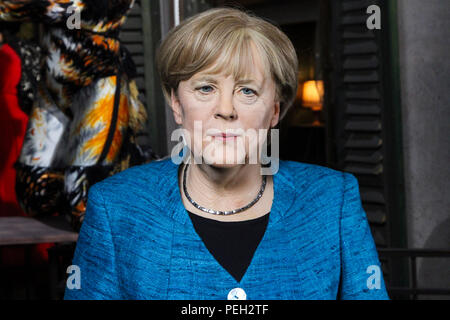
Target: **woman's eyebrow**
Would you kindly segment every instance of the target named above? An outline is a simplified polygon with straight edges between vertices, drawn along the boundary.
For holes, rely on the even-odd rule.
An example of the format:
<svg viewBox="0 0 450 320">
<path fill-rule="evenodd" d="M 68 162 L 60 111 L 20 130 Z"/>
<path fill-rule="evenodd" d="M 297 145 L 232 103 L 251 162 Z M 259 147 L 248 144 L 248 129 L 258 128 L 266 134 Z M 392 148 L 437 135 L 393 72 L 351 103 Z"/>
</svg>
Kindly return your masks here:
<svg viewBox="0 0 450 320">
<path fill-rule="evenodd" d="M 195 82 L 207 82 L 217 84 L 217 80 L 214 77 L 206 75 L 202 75 L 204 76 L 199 76 L 192 80 Z"/>
<path fill-rule="evenodd" d="M 252 79 L 240 79 L 235 82 L 238 84 L 257 84 L 257 81 L 256 81 Z"/>
<path fill-rule="evenodd" d="M 216 77 L 209 75 L 200 75 L 192 79 L 193 83 L 205 82 L 214 84 L 218 84 L 218 81 Z M 236 85 L 245 85 L 250 84 L 255 85 L 259 90 L 263 85 L 264 84 L 259 82 L 253 79 L 238 79 L 240 80 L 236 80 Z"/>
<path fill-rule="evenodd" d="M 259 89 L 263 86 L 263 83 L 261 83 L 258 81 L 251 79 L 239 79 L 241 80 L 237 80 L 236 83 L 238 85 L 245 85 L 249 84 L 254 85 Z"/>
</svg>

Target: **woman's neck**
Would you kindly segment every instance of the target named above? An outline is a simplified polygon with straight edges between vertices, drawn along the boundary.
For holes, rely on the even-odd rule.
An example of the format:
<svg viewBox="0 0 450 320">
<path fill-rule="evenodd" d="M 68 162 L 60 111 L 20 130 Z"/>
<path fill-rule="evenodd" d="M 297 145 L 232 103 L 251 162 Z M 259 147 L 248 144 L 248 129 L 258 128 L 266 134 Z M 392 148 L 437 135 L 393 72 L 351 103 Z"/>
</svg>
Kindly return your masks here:
<svg viewBox="0 0 450 320">
<path fill-rule="evenodd" d="M 189 164 L 186 181 L 186 186 L 190 195 L 198 203 L 205 207 L 216 210 L 230 210 L 239 208 L 248 204 L 255 198 L 262 184 L 261 167 L 259 164 L 248 164 L 231 167 L 216 167 L 204 163 L 200 164 Z"/>
</svg>

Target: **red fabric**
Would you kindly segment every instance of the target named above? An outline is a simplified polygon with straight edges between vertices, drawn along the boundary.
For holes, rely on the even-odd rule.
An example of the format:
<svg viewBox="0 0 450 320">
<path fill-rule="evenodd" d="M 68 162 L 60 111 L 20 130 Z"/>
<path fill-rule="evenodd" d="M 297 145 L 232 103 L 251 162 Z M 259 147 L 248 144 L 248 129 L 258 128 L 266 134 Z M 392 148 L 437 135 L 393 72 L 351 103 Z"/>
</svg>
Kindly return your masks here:
<svg viewBox="0 0 450 320">
<path fill-rule="evenodd" d="M 26 128 L 28 117 L 20 108 L 18 101 L 16 88 L 20 80 L 21 72 L 21 62 L 19 57 L 9 45 L 5 44 L 0 48 L 0 150 L 2 156 L 0 159 L 0 216 L 24 216 L 24 214 L 18 205 L 14 189 L 16 172 L 13 165 L 19 156 Z"/>
<path fill-rule="evenodd" d="M 9 216 L 27 216 L 21 209 L 17 201 L 15 191 L 15 182 L 16 172 L 13 166 L 19 156 L 25 135 L 28 117 L 20 108 L 17 96 L 17 86 L 20 80 L 21 74 L 21 60 L 14 50 L 9 45 L 5 44 L 0 48 L 0 159 L 0 217 Z M 18 248 L 2 247 L 0 260 L 3 265 L 22 265 L 24 261 L 23 258 L 24 253 L 23 248 Z M 33 262 L 40 263 L 48 260 L 47 249 L 52 245 L 48 244 L 37 245 L 33 249 L 32 258 Z"/>
</svg>

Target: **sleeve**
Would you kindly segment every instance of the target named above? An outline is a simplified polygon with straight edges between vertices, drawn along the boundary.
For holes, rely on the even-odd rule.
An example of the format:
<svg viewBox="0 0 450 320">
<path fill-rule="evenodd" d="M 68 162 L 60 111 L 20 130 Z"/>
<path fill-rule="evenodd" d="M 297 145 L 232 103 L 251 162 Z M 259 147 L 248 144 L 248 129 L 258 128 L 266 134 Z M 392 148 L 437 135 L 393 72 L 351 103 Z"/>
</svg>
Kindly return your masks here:
<svg viewBox="0 0 450 320">
<path fill-rule="evenodd" d="M 74 1 L 66 0 L 0 0 L 0 20 L 13 21 L 38 20 L 47 23 L 53 23 L 60 22 L 69 18 L 76 11 L 72 9 L 80 10 L 84 7 L 81 0 L 72 0 Z M 70 7 L 74 8 L 69 10 Z"/>
<path fill-rule="evenodd" d="M 343 300 L 388 300 L 389 297 L 386 290 L 382 271 L 375 245 L 367 219 L 366 214 L 362 206 L 357 179 L 351 174 L 347 173 L 343 173 L 344 183 L 344 195 L 340 223 L 341 261 L 341 278 L 339 298 Z"/>
<path fill-rule="evenodd" d="M 99 185 L 92 185 L 89 191 L 88 201 L 84 221 L 81 228 L 74 255 L 71 268 L 74 270 L 73 275 L 69 275 L 66 285 L 64 300 L 116 300 L 120 299 L 119 282 L 116 268 L 115 253 L 113 241 L 108 216 L 100 190 Z M 78 284 L 77 286 L 75 275 L 77 271 L 79 273 Z"/>
</svg>

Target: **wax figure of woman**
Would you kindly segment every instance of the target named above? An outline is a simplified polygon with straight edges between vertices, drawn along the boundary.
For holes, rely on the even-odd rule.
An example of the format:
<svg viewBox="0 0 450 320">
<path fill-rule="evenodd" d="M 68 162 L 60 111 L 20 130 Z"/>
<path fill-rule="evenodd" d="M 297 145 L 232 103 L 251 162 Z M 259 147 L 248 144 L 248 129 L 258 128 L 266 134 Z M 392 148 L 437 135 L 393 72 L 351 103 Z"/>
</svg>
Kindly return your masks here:
<svg viewBox="0 0 450 320">
<path fill-rule="evenodd" d="M 38 95 L 32 110 L 24 143 L 17 166 L 18 178 L 16 187 L 18 198 L 27 215 L 40 215 L 66 212 L 68 218 L 75 229 L 79 228 L 83 220 L 88 189 L 90 185 L 132 165 L 130 158 L 135 135 L 143 129 L 146 118 L 145 109 L 138 99 L 138 92 L 133 78 L 135 70 L 130 56 L 121 44 L 118 35 L 134 0 L 34 0 L 6 1 L 0 0 L 0 19 L 11 21 L 35 20 L 44 23 L 46 29 L 43 46 L 47 53 L 43 70 L 43 80 L 39 83 Z"/>
<path fill-rule="evenodd" d="M 316 165 L 280 160 L 279 167 L 268 174 L 261 166 L 261 147 L 267 136 L 255 136 L 253 131 L 273 128 L 293 101 L 297 86 L 297 57 L 291 42 L 278 28 L 263 20 L 238 10 L 222 8 L 209 10 L 184 21 L 169 33 L 158 51 L 158 64 L 164 91 L 176 121 L 185 131 L 187 157 L 185 163 L 178 163 L 177 152 L 174 157 L 129 169 L 94 185 L 90 190 L 86 218 L 81 230 L 73 261 L 80 269 L 79 287 L 66 289 L 65 299 L 388 299 L 381 271 L 377 275 L 377 281 L 373 283 L 367 270 L 380 270 L 377 253 L 360 199 L 357 180 L 353 175 Z"/>
</svg>

